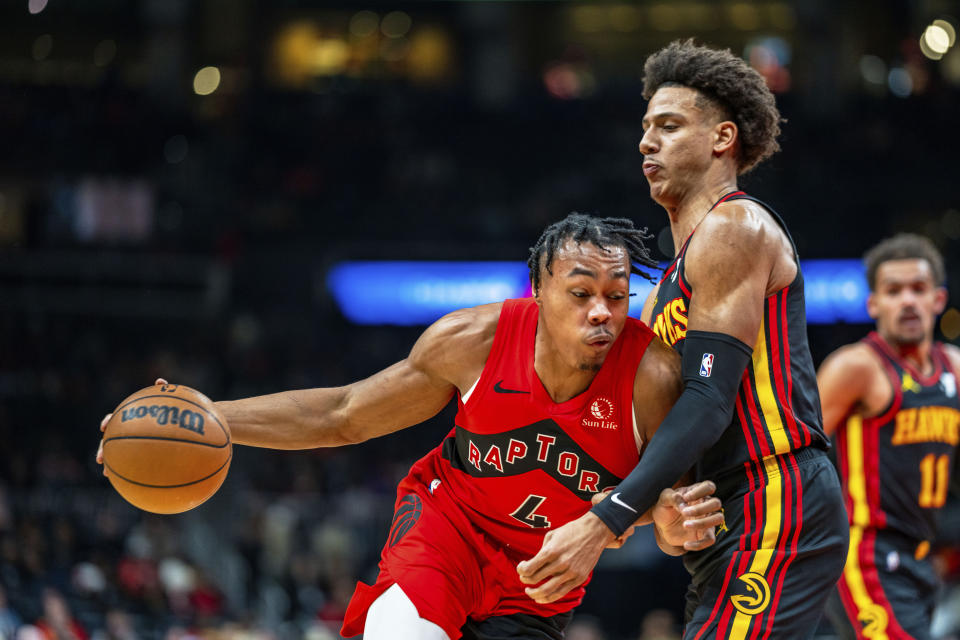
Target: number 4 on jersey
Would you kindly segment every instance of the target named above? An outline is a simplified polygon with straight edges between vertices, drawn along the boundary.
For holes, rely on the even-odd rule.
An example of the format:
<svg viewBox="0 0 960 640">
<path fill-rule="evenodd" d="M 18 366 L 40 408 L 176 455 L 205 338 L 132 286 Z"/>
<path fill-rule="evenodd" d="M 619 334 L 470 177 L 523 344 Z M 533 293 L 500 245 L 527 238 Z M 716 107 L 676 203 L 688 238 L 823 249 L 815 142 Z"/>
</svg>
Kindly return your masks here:
<svg viewBox="0 0 960 640">
<path fill-rule="evenodd" d="M 542 515 L 535 512 L 545 500 L 545 497 L 531 494 L 524 501 L 514 512 L 510 514 L 513 518 L 532 528 L 547 528 L 551 526 L 549 519 Z"/>
</svg>

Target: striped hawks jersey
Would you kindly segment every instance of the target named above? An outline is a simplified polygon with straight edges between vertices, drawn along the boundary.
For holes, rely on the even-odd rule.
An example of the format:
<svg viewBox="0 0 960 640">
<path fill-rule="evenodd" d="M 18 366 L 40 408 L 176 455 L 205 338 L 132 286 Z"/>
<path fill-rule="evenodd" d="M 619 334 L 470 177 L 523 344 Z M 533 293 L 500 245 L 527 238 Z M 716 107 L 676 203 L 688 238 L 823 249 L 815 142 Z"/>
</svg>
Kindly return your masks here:
<svg viewBox="0 0 960 640">
<path fill-rule="evenodd" d="M 894 530 L 918 541 L 930 541 L 935 535 L 937 513 L 946 501 L 955 452 L 960 438 L 960 399 L 957 392 L 957 380 L 941 344 L 935 342 L 930 352 L 935 369 L 926 377 L 910 363 L 904 360 L 874 331 L 862 340 L 879 356 L 894 391 L 890 405 L 878 416 L 868 418 L 853 413 L 838 429 L 835 440 L 850 524 L 855 527 Z"/>
<path fill-rule="evenodd" d="M 721 474 L 737 469 L 748 472 L 751 465 L 762 465 L 762 461 L 771 456 L 796 451 L 812 445 L 828 450 L 829 445 L 822 428 L 822 417 L 814 367 L 808 346 L 803 277 L 797 260 L 797 274 L 792 283 L 764 299 L 762 321 L 753 348 L 753 357 L 742 376 L 731 424 L 695 468 L 696 480 L 715 479 Z M 689 236 L 661 278 L 651 318 L 651 327 L 656 335 L 682 354 L 687 330 L 687 317 L 691 296 L 691 287 L 684 275 L 685 255 L 694 231 Z M 745 199 L 756 202 L 768 210 L 787 235 L 796 255 L 796 248 L 782 219 L 765 203 L 738 191 L 721 198 L 711 209 L 728 200 Z"/>
</svg>

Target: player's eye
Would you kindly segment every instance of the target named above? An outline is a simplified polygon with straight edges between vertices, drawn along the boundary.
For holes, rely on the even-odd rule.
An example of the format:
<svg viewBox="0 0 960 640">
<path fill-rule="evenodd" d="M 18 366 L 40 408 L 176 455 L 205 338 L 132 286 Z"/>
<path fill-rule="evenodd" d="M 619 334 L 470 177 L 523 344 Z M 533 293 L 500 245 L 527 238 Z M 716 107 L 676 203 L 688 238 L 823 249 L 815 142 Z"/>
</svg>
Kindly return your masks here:
<svg viewBox="0 0 960 640">
<path fill-rule="evenodd" d="M 584 291 L 580 290 L 573 290 L 575 291 L 571 291 L 571 293 L 574 297 L 581 298 L 585 298 L 589 296 L 589 294 Z"/>
</svg>

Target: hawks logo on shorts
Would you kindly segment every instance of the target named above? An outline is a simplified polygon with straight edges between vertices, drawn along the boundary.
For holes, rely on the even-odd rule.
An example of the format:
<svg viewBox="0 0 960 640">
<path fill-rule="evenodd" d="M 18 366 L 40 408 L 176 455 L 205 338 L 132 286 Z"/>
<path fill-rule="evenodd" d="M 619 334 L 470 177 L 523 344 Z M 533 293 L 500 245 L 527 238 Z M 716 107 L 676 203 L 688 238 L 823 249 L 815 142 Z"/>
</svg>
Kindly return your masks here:
<svg viewBox="0 0 960 640">
<path fill-rule="evenodd" d="M 733 606 L 739 611 L 747 615 L 755 615 L 765 610 L 770 602 L 770 587 L 764 576 L 755 572 L 748 572 L 737 577 L 741 584 L 737 593 L 729 596 Z"/>
<path fill-rule="evenodd" d="M 404 497 L 401 501 L 395 513 L 388 538 L 388 546 L 393 546 L 402 539 L 405 534 L 414 526 L 421 516 L 422 510 L 422 502 L 420 497 L 415 494 L 411 494 Z"/>
</svg>

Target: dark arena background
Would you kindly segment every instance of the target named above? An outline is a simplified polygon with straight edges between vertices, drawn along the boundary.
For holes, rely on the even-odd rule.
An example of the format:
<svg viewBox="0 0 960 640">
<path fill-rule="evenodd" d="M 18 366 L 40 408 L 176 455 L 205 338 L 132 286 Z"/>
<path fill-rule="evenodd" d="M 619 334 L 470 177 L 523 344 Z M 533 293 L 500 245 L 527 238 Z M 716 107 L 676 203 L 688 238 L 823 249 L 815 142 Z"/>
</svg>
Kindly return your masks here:
<svg viewBox="0 0 960 640">
<path fill-rule="evenodd" d="M 938 325 L 938 339 L 956 342 L 960 333 L 960 173 L 960 46 L 955 46 L 960 5 L 944 0 L 782 0 L 599 2 L 309 2 L 305 0 L 4 0 L 0 5 L 0 639 L 338 638 L 339 621 L 357 579 L 371 580 L 389 526 L 396 483 L 451 428 L 451 407 L 429 422 L 383 439 L 344 449 L 280 452 L 237 447 L 228 479 L 212 500 L 180 516 L 141 513 L 113 491 L 95 461 L 101 416 L 160 375 L 222 399 L 355 381 L 403 357 L 425 324 L 445 310 L 526 293 L 522 260 L 544 226 L 573 210 L 630 218 L 654 232 L 660 259 L 673 255 L 665 213 L 650 200 L 640 157 L 641 73 L 644 57 L 675 38 L 688 37 L 741 54 L 767 78 L 785 118 L 780 153 L 740 183 L 785 215 L 808 269 L 813 359 L 867 333 L 860 255 L 880 239 L 906 229 L 930 236 L 946 256 L 952 301 Z M 623 551 L 605 553 L 568 639 L 664 640 L 678 637 L 687 573 L 642 531 Z M 957 637 L 960 626 L 960 519 L 951 501 L 935 561 L 946 585 L 934 623 L 937 638 Z M 70 616 L 68 631 L 45 637 L 36 622 Z M 825 621 L 817 635 L 833 637 Z"/>
</svg>

